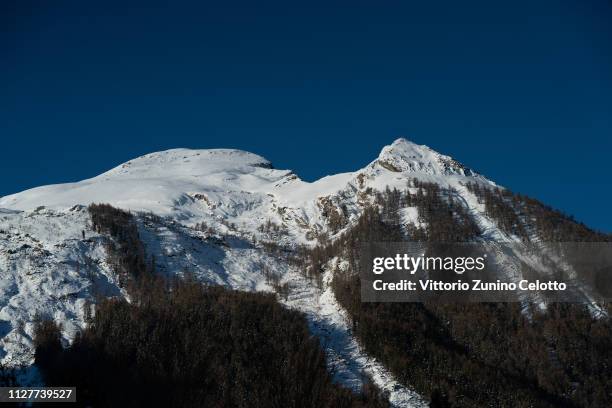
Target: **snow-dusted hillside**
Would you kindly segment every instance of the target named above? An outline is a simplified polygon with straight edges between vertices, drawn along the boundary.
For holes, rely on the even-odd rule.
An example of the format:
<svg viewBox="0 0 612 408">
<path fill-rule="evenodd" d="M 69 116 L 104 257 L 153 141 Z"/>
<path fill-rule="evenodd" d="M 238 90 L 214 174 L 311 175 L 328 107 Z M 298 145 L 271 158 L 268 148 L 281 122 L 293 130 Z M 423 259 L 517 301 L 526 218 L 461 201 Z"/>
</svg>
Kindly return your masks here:
<svg viewBox="0 0 612 408">
<path fill-rule="evenodd" d="M 326 177 L 312 183 L 304 182 L 291 171 L 274 169 L 269 161 L 252 153 L 227 149 L 205 150 L 176 149 L 150 154 L 134 159 L 96 177 L 79 182 L 40 187 L 0 198 L 0 342 L 2 362 L 9 365 L 26 365 L 32 362 L 32 328 L 36 313 L 51 315 L 63 325 L 67 342 L 84 324 L 84 306 L 98 295 L 124 296 L 108 264 L 102 237 L 92 232 L 86 206 L 91 203 L 106 203 L 138 213 L 140 233 L 149 253 L 156 256 L 159 271 L 170 274 L 192 273 L 202 280 L 244 290 L 273 290 L 269 280 L 270 272 L 289 284 L 290 294 L 285 303 L 306 313 L 314 333 L 320 336 L 337 380 L 358 390 L 363 381 L 362 372 L 369 374 L 380 387 L 390 392 L 391 401 L 398 406 L 421 406 L 425 404 L 419 396 L 396 383 L 384 367 L 363 353 L 348 329 L 345 316 L 328 287 L 329 275 L 319 289 L 300 275 L 296 268 L 266 254 L 259 243 L 271 241 L 290 247 L 299 244 L 313 245 L 322 233 L 333 237 L 351 226 L 372 198 L 368 191 L 395 187 L 406 189 L 410 178 L 454 187 L 458 198 L 490 240 L 517 240 L 503 232 L 485 215 L 483 206 L 463 184 L 467 181 L 489 185 L 493 183 L 449 157 L 399 138 L 392 145 L 384 147 L 378 158 L 361 170 Z M 402 213 L 404 223 L 419 225 L 418 210 L 408 207 Z"/>
</svg>

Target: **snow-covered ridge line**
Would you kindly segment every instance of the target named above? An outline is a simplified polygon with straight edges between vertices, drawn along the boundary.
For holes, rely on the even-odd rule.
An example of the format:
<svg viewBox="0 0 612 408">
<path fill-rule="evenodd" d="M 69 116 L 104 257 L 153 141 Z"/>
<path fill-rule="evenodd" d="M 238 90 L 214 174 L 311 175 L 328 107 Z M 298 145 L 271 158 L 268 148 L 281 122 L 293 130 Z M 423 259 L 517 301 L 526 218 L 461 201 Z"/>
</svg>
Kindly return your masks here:
<svg viewBox="0 0 612 408">
<path fill-rule="evenodd" d="M 226 149 L 201 150 L 175 149 L 149 154 L 129 161 L 93 178 L 74 183 L 44 186 L 0 198 L 0 208 L 30 211 L 42 206 L 57 210 L 68 209 L 77 204 L 108 203 L 116 207 L 134 211 L 143 211 L 171 217 L 186 225 L 193 225 L 203 222 L 213 227 L 222 229 L 232 224 L 237 231 L 251 234 L 260 239 L 267 238 L 257 230 L 264 223 L 269 221 L 279 225 L 284 233 L 280 239 L 283 244 L 306 243 L 329 228 L 330 216 L 343 208 L 330 208 L 327 204 L 340 192 L 350 192 L 350 197 L 339 199 L 350 212 L 342 215 L 351 219 L 359 213 L 359 200 L 368 188 L 382 189 L 387 186 L 405 189 L 407 179 L 412 177 L 445 185 L 466 181 L 494 184 L 449 157 L 403 139 L 399 139 L 384 148 L 377 159 L 361 170 L 326 177 L 311 183 L 302 181 L 292 171 L 274 169 L 269 161 L 258 155 L 238 150 Z"/>
</svg>

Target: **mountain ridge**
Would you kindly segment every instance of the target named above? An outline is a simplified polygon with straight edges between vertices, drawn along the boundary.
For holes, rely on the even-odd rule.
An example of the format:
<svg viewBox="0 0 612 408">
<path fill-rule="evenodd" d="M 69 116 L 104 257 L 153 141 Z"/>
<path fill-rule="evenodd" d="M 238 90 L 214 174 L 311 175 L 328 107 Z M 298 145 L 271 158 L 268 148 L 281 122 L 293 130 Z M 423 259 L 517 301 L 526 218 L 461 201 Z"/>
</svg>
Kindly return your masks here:
<svg viewBox="0 0 612 408">
<path fill-rule="evenodd" d="M 264 177 L 271 183 L 280 182 L 285 176 L 309 186 L 316 186 L 322 184 L 331 177 L 352 174 L 359 174 L 375 167 L 387 165 L 387 169 L 394 164 L 399 167 L 390 171 L 396 172 L 446 176 L 453 175 L 480 177 L 465 166 L 450 157 L 436 152 L 426 146 L 413 143 L 403 138 L 399 138 L 390 145 L 383 147 L 378 157 L 365 167 L 356 171 L 327 176 L 311 182 L 302 181 L 297 174 L 290 170 L 275 169 L 270 161 L 259 155 L 238 149 L 197 149 L 177 148 L 146 154 L 130 160 L 91 178 L 76 182 L 46 185 L 25 190 L 20 192 L 0 197 L 0 207 L 23 210 L 32 210 L 41 205 L 46 205 L 42 202 L 50 195 L 62 194 L 71 189 L 87 189 L 88 185 L 105 181 L 114 178 L 118 180 L 147 179 L 158 177 L 170 178 L 159 173 L 163 170 L 179 180 L 188 176 L 197 177 L 209 176 L 220 172 L 244 174 L 252 173 L 260 177 Z M 76 204 L 86 205 L 93 201 L 84 194 L 80 196 L 69 197 L 65 203 L 56 203 L 51 206 L 56 208 L 62 205 L 69 207 Z"/>
</svg>

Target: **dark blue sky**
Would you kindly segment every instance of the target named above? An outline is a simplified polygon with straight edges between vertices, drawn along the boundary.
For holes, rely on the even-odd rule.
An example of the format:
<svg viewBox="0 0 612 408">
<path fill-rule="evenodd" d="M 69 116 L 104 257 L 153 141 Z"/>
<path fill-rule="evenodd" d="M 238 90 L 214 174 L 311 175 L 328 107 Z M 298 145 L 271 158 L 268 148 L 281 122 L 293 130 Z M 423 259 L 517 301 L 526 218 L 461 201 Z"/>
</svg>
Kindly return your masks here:
<svg viewBox="0 0 612 408">
<path fill-rule="evenodd" d="M 292 168 L 307 181 L 332 173 L 354 170 L 374 159 L 382 146 L 402 136 L 452 156 L 503 185 L 535 197 L 597 228 L 612 232 L 610 209 L 612 198 L 612 7 L 609 1 L 524 1 L 316 2 L 202 2 L 197 5 L 173 2 L 127 7 L 118 2 L 13 1 L 0 4 L 0 174 L 0 196 L 43 184 L 73 181 L 93 176 L 133 157 L 153 151 L 175 147 L 234 147 L 256 152 L 272 160 L 278 168 Z"/>
</svg>

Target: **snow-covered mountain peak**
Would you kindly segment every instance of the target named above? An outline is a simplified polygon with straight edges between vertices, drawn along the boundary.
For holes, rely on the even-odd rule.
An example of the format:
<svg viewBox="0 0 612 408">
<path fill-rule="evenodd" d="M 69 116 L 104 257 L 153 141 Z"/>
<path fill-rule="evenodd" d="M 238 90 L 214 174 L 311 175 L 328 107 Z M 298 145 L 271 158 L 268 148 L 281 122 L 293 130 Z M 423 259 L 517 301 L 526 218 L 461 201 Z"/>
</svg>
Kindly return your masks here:
<svg viewBox="0 0 612 408">
<path fill-rule="evenodd" d="M 107 172 L 97 177 L 103 178 L 111 176 L 142 177 L 153 177 L 161 175 L 167 176 L 172 175 L 178 176 L 216 173 L 222 171 L 231 172 L 235 171 L 244 172 L 251 172 L 255 168 L 271 169 L 272 165 L 269 161 L 258 155 L 245 151 L 233 149 L 214 149 L 204 150 L 177 148 L 148 154 L 126 162 Z"/>
<path fill-rule="evenodd" d="M 379 156 L 372 164 L 372 166 L 379 166 L 393 172 L 397 172 L 422 173 L 430 175 L 445 176 L 453 175 L 464 176 L 475 176 L 474 172 L 465 166 L 448 156 L 439 153 L 424 145 L 419 145 L 407 140 L 403 138 L 399 138 L 390 145 L 384 147 Z"/>
<path fill-rule="evenodd" d="M 413 142 L 403 137 L 398 138 L 390 145 L 383 147 L 382 152 L 393 149 L 394 150 L 401 151 L 410 153 L 410 152 L 419 154 L 423 154 L 423 152 L 433 152 L 432 149 L 425 145 L 420 145 Z"/>
<path fill-rule="evenodd" d="M 94 202 L 107 202 L 118 207 L 139 211 L 150 211 L 160 214 L 174 214 L 177 208 L 193 203 L 193 196 L 204 193 L 219 194 L 228 197 L 228 192 L 263 192 L 269 190 L 271 186 L 291 175 L 290 171 L 273 169 L 272 164 L 261 156 L 240 150 L 226 149 L 196 150 L 186 149 L 172 149 L 142 156 L 122 164 L 93 178 L 74 183 L 59 184 L 40 187 L 0 198 L 0 207 L 19 210 L 32 210 L 40 206 L 63 210 L 78 204 L 85 205 Z"/>
</svg>

